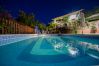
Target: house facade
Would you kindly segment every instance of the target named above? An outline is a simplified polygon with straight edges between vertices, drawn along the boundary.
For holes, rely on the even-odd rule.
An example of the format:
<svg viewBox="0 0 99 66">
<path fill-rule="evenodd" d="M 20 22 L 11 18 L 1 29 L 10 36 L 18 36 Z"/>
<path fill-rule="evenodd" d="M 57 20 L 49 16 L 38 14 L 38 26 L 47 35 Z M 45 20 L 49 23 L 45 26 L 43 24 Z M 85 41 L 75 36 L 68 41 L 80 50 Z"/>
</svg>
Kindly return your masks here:
<svg viewBox="0 0 99 66">
<path fill-rule="evenodd" d="M 58 27 L 63 27 L 63 26 L 67 28 L 66 30 L 67 32 L 69 28 L 70 31 L 69 32 L 69 35 L 72 31 L 76 29 L 76 32 L 78 34 L 91 34 L 96 33 L 94 34 L 99 34 L 99 14 L 95 14 L 86 18 L 85 18 L 84 14 L 85 15 L 83 12 L 83 9 L 76 11 L 62 16 L 54 18 L 53 20 L 52 18 L 53 22 L 53 23 L 57 24 Z M 86 19 L 89 19 L 91 21 L 86 21 Z M 80 25 L 76 25 L 77 22 L 80 22 L 78 24 Z M 66 18 L 68 20 L 63 20 Z M 76 28 L 74 27 L 72 26 L 76 26 Z M 94 19 L 95 19 L 95 20 L 94 21 Z M 67 25 L 64 25 L 65 24 Z M 56 27 L 56 26 L 55 25 L 55 27 Z M 75 28 L 75 29 L 74 29 L 74 28 Z"/>
<path fill-rule="evenodd" d="M 85 34 L 94 34 L 92 33 L 97 34 L 99 34 L 99 13 L 92 15 L 86 18 L 88 20 L 87 24 L 88 22 L 88 26 L 84 27 L 84 29 L 82 30 L 78 30 L 79 35 L 80 34 L 83 32 Z"/>
<path fill-rule="evenodd" d="M 82 11 L 84 10 L 83 9 L 76 11 L 62 16 L 54 18 L 53 20 L 52 18 L 53 22 L 54 23 L 58 25 L 54 27 L 65 27 L 66 29 L 67 30 L 71 30 L 69 32 L 73 30 L 72 27 L 73 29 L 73 21 L 74 23 L 79 21 L 80 22 L 83 24 L 85 23 L 85 19 L 84 14 Z"/>
<path fill-rule="evenodd" d="M 54 24 L 55 22 L 58 26 L 62 26 L 65 25 L 63 24 L 67 22 L 64 20 L 67 16 L 68 19 L 67 20 L 68 22 L 72 22 L 73 20 L 77 20 L 76 21 L 80 19 L 81 19 L 82 22 L 85 22 L 84 14 L 83 11 L 82 13 L 83 9 L 76 11 L 62 16 L 54 18 L 53 20 L 52 18 L 53 22 Z"/>
</svg>

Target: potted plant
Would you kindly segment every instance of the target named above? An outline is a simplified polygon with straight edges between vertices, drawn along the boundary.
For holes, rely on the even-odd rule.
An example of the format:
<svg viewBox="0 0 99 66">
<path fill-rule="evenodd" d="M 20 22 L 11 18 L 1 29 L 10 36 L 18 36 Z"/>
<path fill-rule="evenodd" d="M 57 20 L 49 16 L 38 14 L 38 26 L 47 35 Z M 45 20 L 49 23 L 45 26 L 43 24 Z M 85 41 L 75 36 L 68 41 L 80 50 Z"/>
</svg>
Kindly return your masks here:
<svg viewBox="0 0 99 66">
<path fill-rule="evenodd" d="M 97 29 L 96 26 L 92 26 L 91 29 L 91 33 L 96 33 Z"/>
</svg>

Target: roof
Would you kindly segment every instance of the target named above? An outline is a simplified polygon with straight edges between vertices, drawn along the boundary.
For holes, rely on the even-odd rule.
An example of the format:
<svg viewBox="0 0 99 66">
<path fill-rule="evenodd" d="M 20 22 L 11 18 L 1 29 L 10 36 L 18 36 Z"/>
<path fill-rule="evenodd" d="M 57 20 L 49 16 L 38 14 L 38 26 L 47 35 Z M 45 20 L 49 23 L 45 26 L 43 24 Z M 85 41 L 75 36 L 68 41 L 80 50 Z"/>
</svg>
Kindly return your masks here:
<svg viewBox="0 0 99 66">
<path fill-rule="evenodd" d="M 86 18 L 93 18 L 99 16 L 99 13 L 92 15 Z"/>
<path fill-rule="evenodd" d="M 54 18 L 51 20 L 59 19 L 60 17 L 60 19 L 66 16 L 67 16 L 77 13 L 82 11 L 84 9 L 79 10 L 68 14 L 67 14 Z"/>
</svg>

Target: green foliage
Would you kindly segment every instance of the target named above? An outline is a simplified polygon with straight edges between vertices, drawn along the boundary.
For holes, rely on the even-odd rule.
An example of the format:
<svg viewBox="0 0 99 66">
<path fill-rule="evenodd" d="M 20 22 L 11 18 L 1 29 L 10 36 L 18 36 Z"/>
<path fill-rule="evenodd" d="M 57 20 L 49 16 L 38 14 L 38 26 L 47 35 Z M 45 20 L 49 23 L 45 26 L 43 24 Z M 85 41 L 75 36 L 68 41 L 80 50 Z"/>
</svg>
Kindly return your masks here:
<svg viewBox="0 0 99 66">
<path fill-rule="evenodd" d="M 63 18 L 63 20 L 66 24 L 68 21 L 68 16 L 67 16 Z"/>
<path fill-rule="evenodd" d="M 96 33 L 97 29 L 94 23 L 91 27 L 91 33 Z"/>
<path fill-rule="evenodd" d="M 50 24 L 50 28 L 54 28 L 58 25 L 55 23 L 51 22 Z"/>
<path fill-rule="evenodd" d="M 25 24 L 34 28 L 36 26 L 38 26 L 40 30 L 45 30 L 45 25 L 37 20 L 36 21 L 35 17 L 33 13 L 29 14 L 25 13 L 24 11 L 20 11 L 19 14 L 19 18 L 18 16 L 17 20 Z"/>
<path fill-rule="evenodd" d="M 30 27 L 35 28 L 33 27 L 38 26 L 40 30 L 46 30 L 46 28 L 45 24 L 44 24 L 39 21 L 35 19 L 35 15 L 32 13 L 29 14 L 21 10 L 20 9 L 18 17 L 16 19 L 19 23 L 30 26 Z M 8 32 L 14 32 L 13 29 L 14 31 L 13 27 L 11 27 L 4 24 L 6 23 L 3 24 L 4 21 L 9 20 L 10 17 L 11 19 L 11 15 L 3 9 L 0 7 L 0 12 L 2 16 L 0 16 L 0 18 L 1 18 L 3 22 L 0 22 L 0 29 L 2 29 L 4 27 L 8 28 L 6 29 L 10 31 Z"/>
<path fill-rule="evenodd" d="M 89 22 L 99 20 L 99 16 L 92 18 L 88 18 L 85 20 Z"/>
<path fill-rule="evenodd" d="M 40 23 L 39 22 L 38 26 L 40 30 L 46 30 L 46 26 L 44 24 Z"/>
<path fill-rule="evenodd" d="M 1 30 L 4 26 L 5 28 L 5 23 L 4 25 L 1 21 L 0 23 L 0 28 Z"/>
<path fill-rule="evenodd" d="M 79 24 L 77 21 L 73 21 L 72 24 L 72 33 L 75 33 L 76 35 L 77 31 Z"/>
<path fill-rule="evenodd" d="M 91 28 L 91 30 L 96 30 L 96 26 L 93 25 Z"/>
<path fill-rule="evenodd" d="M 2 29 L 2 25 L 0 25 L 0 29 Z"/>
<path fill-rule="evenodd" d="M 35 20 L 33 12 L 32 14 L 28 14 L 23 11 L 19 11 L 19 15 L 17 19 L 19 21 L 27 25 L 31 26 L 32 22 L 36 21 Z"/>
</svg>

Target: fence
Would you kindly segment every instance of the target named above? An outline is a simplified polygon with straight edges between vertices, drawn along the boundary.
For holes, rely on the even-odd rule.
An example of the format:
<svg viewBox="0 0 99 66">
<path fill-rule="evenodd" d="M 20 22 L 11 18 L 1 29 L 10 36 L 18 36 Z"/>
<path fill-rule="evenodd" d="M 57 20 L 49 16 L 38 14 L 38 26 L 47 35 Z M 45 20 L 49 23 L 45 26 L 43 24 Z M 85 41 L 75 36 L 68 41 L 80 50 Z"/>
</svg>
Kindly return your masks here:
<svg viewBox="0 0 99 66">
<path fill-rule="evenodd" d="M 2 19 L 1 18 L 0 23 L 2 26 L 2 28 L 0 30 L 0 34 L 30 34 L 35 33 L 34 29 L 28 26 L 15 21 L 16 20 L 6 20 Z"/>
</svg>

